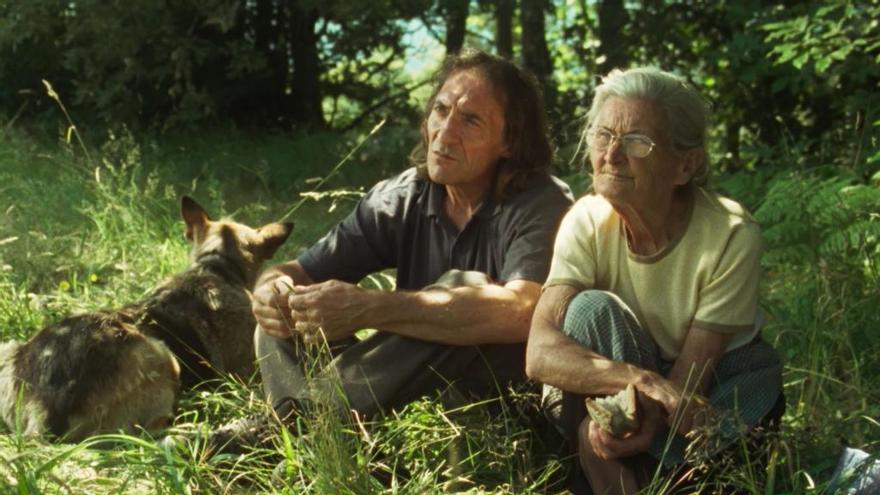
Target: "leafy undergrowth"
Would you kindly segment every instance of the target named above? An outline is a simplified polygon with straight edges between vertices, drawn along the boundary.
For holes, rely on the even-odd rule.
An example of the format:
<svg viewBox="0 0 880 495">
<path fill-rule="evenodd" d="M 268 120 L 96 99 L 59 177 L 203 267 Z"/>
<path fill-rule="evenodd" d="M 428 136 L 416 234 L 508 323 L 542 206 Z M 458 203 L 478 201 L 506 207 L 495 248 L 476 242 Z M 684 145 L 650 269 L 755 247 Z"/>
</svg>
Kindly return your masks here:
<svg viewBox="0 0 880 495">
<path fill-rule="evenodd" d="M 189 442 L 162 442 L 147 435 L 107 435 L 69 444 L 26 438 L 7 430 L 0 434 L 0 493 L 428 493 L 463 491 L 470 493 L 561 493 L 574 462 L 563 455 L 561 441 L 537 412 L 538 397 L 532 389 L 515 390 L 511 400 L 452 406 L 429 396 L 373 423 L 347 419 L 319 410 L 302 419 L 297 431 L 276 434 L 274 446 L 237 457 L 208 455 L 201 434 L 229 420 L 264 410 L 258 376 L 245 383 L 229 379 L 212 389 L 185 394 L 171 433 L 190 437 Z M 0 340 L 22 339 L 70 312 L 117 306 L 141 298 L 149 288 L 187 265 L 187 249 L 177 211 L 180 194 L 192 194 L 216 216 L 230 215 L 255 225 L 280 218 L 346 150 L 329 152 L 326 136 L 287 145 L 279 138 L 266 145 L 277 155 L 253 156 L 251 165 L 235 165 L 255 147 L 240 136 L 165 150 L 143 145 L 124 132 L 110 138 L 91 163 L 77 157 L 69 148 L 40 144 L 20 135 L 0 135 L 0 305 Z M 875 453 L 880 447 L 879 345 L 873 336 L 880 323 L 877 311 L 880 195 L 875 182 L 868 185 L 837 171 L 824 171 L 764 177 L 759 203 L 752 206 L 768 240 L 764 297 L 768 321 L 766 336 L 784 355 L 787 409 L 780 432 L 763 445 L 761 467 L 751 451 L 733 462 L 710 458 L 695 466 L 695 472 L 712 472 L 712 483 L 695 486 L 702 493 L 717 493 L 722 485 L 749 493 L 820 493 L 825 487 L 841 447 L 849 444 Z M 276 258 L 286 260 L 319 237 L 350 208 L 351 200 L 388 170 L 388 162 L 404 164 L 399 144 L 399 132 L 366 146 L 346 176 L 313 193 L 291 217 L 297 230 Z M 292 148 L 306 161 L 326 157 L 323 165 L 283 164 L 280 157 Z M 662 493 L 674 488 L 673 481 L 659 476 L 647 493 Z M 220 165 L 206 165 L 212 149 L 220 150 Z M 387 280 L 379 275 L 371 283 L 387 288 Z"/>
</svg>

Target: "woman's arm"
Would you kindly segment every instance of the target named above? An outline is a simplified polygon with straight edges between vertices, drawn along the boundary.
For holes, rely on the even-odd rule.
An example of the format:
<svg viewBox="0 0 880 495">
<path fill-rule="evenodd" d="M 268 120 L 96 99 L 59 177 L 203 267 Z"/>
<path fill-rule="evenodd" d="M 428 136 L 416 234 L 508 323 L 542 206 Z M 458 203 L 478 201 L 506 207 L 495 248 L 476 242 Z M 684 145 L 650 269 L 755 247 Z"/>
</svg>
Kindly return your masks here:
<svg viewBox="0 0 880 495">
<path fill-rule="evenodd" d="M 730 335 L 693 327 L 686 338 L 682 350 L 669 375 L 665 378 L 655 372 L 626 363 L 612 361 L 567 337 L 562 330 L 566 309 L 579 290 L 571 286 L 559 285 L 546 288 L 538 302 L 532 322 L 526 356 L 526 373 L 532 379 L 570 392 L 588 395 L 607 395 L 616 393 L 631 383 L 649 397 L 659 402 L 666 412 L 667 422 L 676 422 L 679 432 L 686 433 L 699 423 L 706 410 L 702 407 L 706 404 L 703 398 L 682 401 L 685 390 L 703 395 L 709 388 L 714 367 L 724 354 Z"/>
<path fill-rule="evenodd" d="M 528 342 L 526 358 L 526 373 L 532 379 L 574 393 L 589 395 L 607 395 L 617 393 L 629 383 L 640 385 L 663 379 L 658 374 L 627 363 L 612 361 L 567 337 L 562 330 L 566 311 L 570 302 L 578 292 L 577 288 L 565 285 L 555 285 L 545 289 L 538 302 L 532 321 Z"/>
<path fill-rule="evenodd" d="M 723 356 L 732 335 L 704 329 L 692 325 L 689 330 L 680 353 L 667 377 L 682 393 L 683 398 L 679 400 L 677 411 L 671 418 L 674 422 L 676 415 L 681 418 L 678 423 L 678 431 L 684 435 L 695 427 L 702 425 L 707 416 L 705 407 L 709 404 L 701 397 L 706 395 L 711 387 L 714 368 Z"/>
</svg>

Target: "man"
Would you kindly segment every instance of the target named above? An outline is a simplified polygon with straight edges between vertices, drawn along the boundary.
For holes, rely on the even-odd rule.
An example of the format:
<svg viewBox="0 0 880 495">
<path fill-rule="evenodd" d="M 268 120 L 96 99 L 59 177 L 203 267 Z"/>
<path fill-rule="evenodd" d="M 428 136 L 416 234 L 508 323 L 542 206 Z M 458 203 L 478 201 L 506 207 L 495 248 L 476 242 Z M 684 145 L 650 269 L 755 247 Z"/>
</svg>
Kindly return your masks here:
<svg viewBox="0 0 880 495">
<path fill-rule="evenodd" d="M 255 338 L 258 358 L 268 400 L 282 418 L 306 402 L 317 400 L 315 383 L 328 376 L 338 379 L 345 400 L 341 405 L 369 416 L 397 407 L 452 384 L 461 394 L 488 395 L 508 383 L 524 380 L 524 351 L 532 313 L 548 270 L 556 227 L 572 200 L 566 186 L 548 174 L 552 154 L 541 96 L 533 79 L 508 61 L 478 51 L 447 59 L 440 72 L 421 127 L 422 141 L 412 155 L 416 166 L 375 186 L 340 224 L 296 260 L 269 268 L 259 279 L 253 298 L 253 310 L 258 322 Z M 327 368 L 310 377 L 304 371 L 303 343 L 326 338 L 335 356 Z M 483 272 L 494 284 L 425 289 L 450 269 Z M 397 291 L 366 290 L 355 285 L 365 275 L 387 268 L 397 268 Z M 229 427 L 218 432 L 221 439 L 244 435 L 243 428 Z M 361 341 L 352 336 L 362 327 L 379 330 Z"/>
</svg>

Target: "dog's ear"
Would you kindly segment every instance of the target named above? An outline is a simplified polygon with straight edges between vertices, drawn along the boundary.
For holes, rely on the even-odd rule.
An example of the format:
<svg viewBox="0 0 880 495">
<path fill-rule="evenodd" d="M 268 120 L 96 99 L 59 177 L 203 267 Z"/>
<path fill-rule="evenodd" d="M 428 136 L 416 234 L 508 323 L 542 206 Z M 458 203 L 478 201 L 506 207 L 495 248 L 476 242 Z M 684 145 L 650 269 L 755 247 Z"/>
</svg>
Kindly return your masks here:
<svg viewBox="0 0 880 495">
<path fill-rule="evenodd" d="M 268 259 L 272 257 L 280 246 L 286 241 L 293 229 L 294 223 L 286 222 L 284 223 L 273 223 L 262 226 L 258 229 L 261 239 L 260 245 L 256 247 L 257 255 L 262 259 Z"/>
<path fill-rule="evenodd" d="M 188 196 L 183 196 L 181 200 L 181 213 L 186 225 L 185 237 L 190 241 L 194 241 L 194 234 L 196 230 L 202 230 L 210 220 L 209 216 L 201 206 L 194 200 Z"/>
</svg>

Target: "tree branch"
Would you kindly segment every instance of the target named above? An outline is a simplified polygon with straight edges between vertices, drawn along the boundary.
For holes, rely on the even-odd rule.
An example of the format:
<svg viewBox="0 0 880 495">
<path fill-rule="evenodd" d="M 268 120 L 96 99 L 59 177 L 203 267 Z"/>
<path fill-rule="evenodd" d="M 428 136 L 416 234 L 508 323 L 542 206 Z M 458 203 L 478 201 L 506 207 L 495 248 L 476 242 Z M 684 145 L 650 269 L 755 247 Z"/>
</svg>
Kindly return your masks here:
<svg viewBox="0 0 880 495">
<path fill-rule="evenodd" d="M 384 98 L 378 101 L 363 111 L 346 126 L 342 128 L 342 132 L 347 132 L 358 126 L 369 116 L 373 113 L 389 103 L 401 97 L 407 95 L 414 90 L 433 82 L 430 78 L 404 88 L 399 91 Z"/>
</svg>

